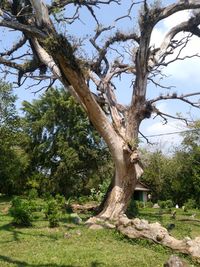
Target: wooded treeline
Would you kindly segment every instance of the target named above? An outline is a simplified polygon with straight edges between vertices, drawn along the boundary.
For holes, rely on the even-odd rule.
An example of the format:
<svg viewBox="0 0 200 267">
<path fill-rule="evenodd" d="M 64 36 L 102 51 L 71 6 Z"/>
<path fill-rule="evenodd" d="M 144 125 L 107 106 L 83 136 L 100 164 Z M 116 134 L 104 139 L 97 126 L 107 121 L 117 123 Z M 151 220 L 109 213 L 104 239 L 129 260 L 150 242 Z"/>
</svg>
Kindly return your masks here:
<svg viewBox="0 0 200 267">
<path fill-rule="evenodd" d="M 113 173 L 113 167 L 109 152 L 107 147 L 86 116 L 82 108 L 74 100 L 70 95 L 65 92 L 63 88 L 50 89 L 38 99 L 31 102 L 23 101 L 22 112 L 18 112 L 15 107 L 16 97 L 13 93 L 11 86 L 1 82 L 0 87 L 0 169 L 0 193 L 11 195 L 15 194 L 20 195 L 25 193 L 32 189 L 36 189 L 39 195 L 52 194 L 54 195 L 59 194 L 63 195 L 67 198 L 71 198 L 90 195 L 92 189 L 99 190 L 99 186 L 106 182 L 108 184 L 112 177 Z M 191 131 L 184 134 L 184 138 L 180 147 L 175 150 L 173 155 L 165 155 L 159 149 L 152 152 L 143 150 L 143 162 L 145 171 L 141 179 L 151 190 L 152 201 L 171 199 L 175 203 L 182 205 L 191 198 L 196 205 L 200 205 L 200 198 L 199 194 L 200 188 L 200 154 L 199 121 L 194 124 L 190 126 Z"/>
</svg>

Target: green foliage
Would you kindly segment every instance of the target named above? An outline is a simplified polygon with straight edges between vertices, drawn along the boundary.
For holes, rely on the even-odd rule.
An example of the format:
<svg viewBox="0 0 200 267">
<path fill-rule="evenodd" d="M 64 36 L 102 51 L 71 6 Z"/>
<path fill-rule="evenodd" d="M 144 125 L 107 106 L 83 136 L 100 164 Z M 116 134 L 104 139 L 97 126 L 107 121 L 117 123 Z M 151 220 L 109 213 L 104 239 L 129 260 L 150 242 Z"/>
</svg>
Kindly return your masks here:
<svg viewBox="0 0 200 267">
<path fill-rule="evenodd" d="M 64 213 L 66 212 L 67 205 L 65 197 L 60 195 L 61 194 L 57 194 L 55 197 L 55 199 L 58 205 L 60 210 Z"/>
<path fill-rule="evenodd" d="M 30 200 L 38 198 L 38 193 L 36 189 L 35 188 L 31 188 L 33 189 L 30 189 L 28 193 L 28 197 Z"/>
<path fill-rule="evenodd" d="M 197 205 L 195 200 L 193 199 L 188 199 L 187 202 L 184 203 L 184 206 L 186 210 L 189 210 L 197 208 Z"/>
<path fill-rule="evenodd" d="M 165 201 L 158 201 L 158 205 L 159 205 L 161 209 L 167 209 L 168 208 L 169 209 L 173 207 L 174 205 L 172 200 L 167 200 Z"/>
<path fill-rule="evenodd" d="M 90 123 L 81 107 L 74 100 L 64 89 L 49 89 L 40 99 L 35 100 L 31 103 L 24 101 L 23 105 L 23 109 L 25 117 L 24 122 L 26 132 L 29 136 L 31 141 L 26 149 L 31 156 L 31 165 L 33 174 L 29 179 L 27 186 L 31 186 L 37 188 L 39 194 L 43 194 L 45 190 L 55 194 L 59 193 L 67 197 L 75 196 L 79 196 L 83 194 L 89 194 L 90 188 L 95 184 L 100 183 L 105 172 L 110 175 L 112 168 L 110 163 L 108 150 L 104 143 Z"/>
<path fill-rule="evenodd" d="M 199 164 L 200 160 L 200 138 L 199 121 L 190 126 L 191 131 L 184 134 L 184 138 L 181 146 L 175 150 L 173 155 L 170 156 L 162 154 L 159 150 L 152 153 L 147 152 L 143 151 L 143 159 L 145 167 L 144 176 L 143 174 L 142 181 L 151 189 L 152 195 L 152 201 L 157 202 L 158 200 L 165 201 L 168 199 L 172 200 L 173 203 L 181 206 L 190 199 L 194 199 L 197 205 L 200 205 L 200 168 Z"/>
<path fill-rule="evenodd" d="M 126 212 L 127 216 L 131 218 L 134 217 L 138 216 L 139 214 L 139 206 L 137 201 L 136 201 L 132 198 L 129 204 Z"/>
<path fill-rule="evenodd" d="M 15 104 L 16 96 L 13 94 L 11 86 L 0 81 L 0 160 L 0 192 L 6 194 L 17 194 L 24 191 L 24 187 L 25 183 L 24 180 L 27 174 L 29 166 L 29 157 L 23 148 L 22 144 L 26 142 L 26 135 L 22 133 L 21 128 L 21 121 L 16 112 Z"/>
<path fill-rule="evenodd" d="M 32 218 L 33 220 L 32 212 L 29 201 L 25 199 L 21 199 L 20 197 L 16 197 L 12 200 L 12 204 L 10 209 L 9 210 L 10 214 L 13 218 L 13 222 L 15 225 L 22 226 L 31 226 L 32 224 Z"/>
<path fill-rule="evenodd" d="M 55 227 L 59 226 L 60 214 L 60 212 L 58 204 L 56 200 L 52 198 L 53 199 L 49 199 L 46 203 L 45 213 L 46 217 L 47 218 L 49 222 L 49 226 L 53 228 L 54 227 Z"/>
<path fill-rule="evenodd" d="M 91 188 L 90 193 L 90 200 L 92 200 L 100 202 L 102 201 L 107 191 L 109 185 L 109 181 L 108 180 L 104 180 L 102 184 L 99 184 L 98 188 L 97 189 L 95 188 Z"/>
<path fill-rule="evenodd" d="M 154 202 L 149 201 L 145 203 L 145 206 L 148 208 L 152 208 L 154 204 L 152 203 Z"/>
</svg>

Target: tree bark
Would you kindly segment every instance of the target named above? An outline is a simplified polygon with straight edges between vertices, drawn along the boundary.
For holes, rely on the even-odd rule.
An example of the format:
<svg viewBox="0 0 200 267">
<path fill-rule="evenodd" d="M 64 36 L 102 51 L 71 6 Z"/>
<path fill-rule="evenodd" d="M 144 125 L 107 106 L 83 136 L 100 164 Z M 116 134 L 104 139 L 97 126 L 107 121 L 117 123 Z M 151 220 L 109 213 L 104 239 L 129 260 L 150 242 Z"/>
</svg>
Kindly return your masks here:
<svg viewBox="0 0 200 267">
<path fill-rule="evenodd" d="M 125 213 L 130 200 L 134 192 L 138 176 L 140 175 L 142 170 L 139 166 L 137 159 L 134 163 L 131 158 L 132 153 L 125 150 L 122 145 L 120 151 L 117 151 L 117 154 L 113 156 L 115 165 L 115 173 L 114 180 L 112 188 L 108 194 L 106 199 L 102 211 L 97 216 L 103 219 L 118 220 L 121 215 Z"/>
</svg>

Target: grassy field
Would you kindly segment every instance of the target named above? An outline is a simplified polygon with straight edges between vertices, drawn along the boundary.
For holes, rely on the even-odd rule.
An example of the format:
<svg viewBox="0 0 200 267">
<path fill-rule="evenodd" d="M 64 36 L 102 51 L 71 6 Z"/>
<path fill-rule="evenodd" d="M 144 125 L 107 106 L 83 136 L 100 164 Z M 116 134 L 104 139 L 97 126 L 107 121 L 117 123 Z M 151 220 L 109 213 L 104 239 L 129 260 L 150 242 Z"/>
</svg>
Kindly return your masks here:
<svg viewBox="0 0 200 267">
<path fill-rule="evenodd" d="M 60 226 L 56 228 L 49 228 L 47 221 L 42 213 L 37 213 L 37 218 L 34 222 L 32 227 L 26 228 L 16 228 L 11 224 L 12 219 L 8 214 L 9 201 L 5 199 L 0 199 L 0 267 L 11 266 L 26 267 L 101 267 L 105 266 L 122 267 L 128 266 L 141 267 L 161 267 L 173 252 L 161 246 L 142 240 L 131 241 L 125 238 L 114 230 L 89 230 L 83 225 L 76 225 L 69 222 L 67 214 L 63 215 Z M 179 238 L 186 236 L 194 237 L 200 234 L 200 223 L 182 222 L 177 220 L 179 218 L 190 216 L 192 212 L 186 214 L 179 210 L 176 220 L 172 222 L 176 224 L 171 234 Z M 157 210 L 149 209 L 141 209 L 139 217 L 148 219 L 150 221 L 161 221 L 164 226 L 166 226 L 173 221 L 167 213 L 161 215 Z M 189 258 L 179 254 L 190 266 L 200 266 Z M 200 212 L 195 216 L 200 220 Z"/>
</svg>

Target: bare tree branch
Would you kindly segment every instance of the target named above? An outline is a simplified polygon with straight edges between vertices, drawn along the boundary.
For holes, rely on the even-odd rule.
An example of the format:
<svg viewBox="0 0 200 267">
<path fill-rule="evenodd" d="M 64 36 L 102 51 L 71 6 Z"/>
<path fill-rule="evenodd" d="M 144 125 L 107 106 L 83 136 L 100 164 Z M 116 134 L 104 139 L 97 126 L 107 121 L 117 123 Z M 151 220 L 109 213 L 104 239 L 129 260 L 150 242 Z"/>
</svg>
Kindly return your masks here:
<svg viewBox="0 0 200 267">
<path fill-rule="evenodd" d="M 154 119 L 158 116 L 160 116 L 164 121 L 163 125 L 164 124 L 167 124 L 168 122 L 167 118 L 173 118 L 171 119 L 181 120 L 185 122 L 187 126 L 189 121 L 188 120 L 188 119 L 180 117 L 181 116 L 175 116 L 165 113 L 162 112 L 155 107 L 154 106 L 153 113 L 156 113 L 156 117 L 155 115 Z"/>
<path fill-rule="evenodd" d="M 3 53 L 0 53 L 0 56 L 9 56 L 20 48 L 25 44 L 27 40 L 25 36 L 21 36 L 23 37 L 15 44 L 13 46 L 11 49 Z"/>
<path fill-rule="evenodd" d="M 170 96 L 169 94 L 165 96 L 163 95 L 160 96 L 154 99 L 150 100 L 151 104 L 152 104 L 158 101 L 162 100 L 177 99 L 186 103 L 194 107 L 199 108 L 200 108 L 200 103 L 195 104 L 194 102 L 187 99 L 189 97 L 200 95 L 200 92 L 196 92 L 196 93 L 187 94 L 179 96 L 175 93 L 172 93 Z"/>
<path fill-rule="evenodd" d="M 45 38 L 46 36 L 46 34 L 37 28 L 32 26 L 23 24 L 16 21 L 10 21 L 4 20 L 0 20 L 0 26 L 7 27 L 5 28 L 10 28 L 28 34 L 37 38 Z"/>
</svg>

